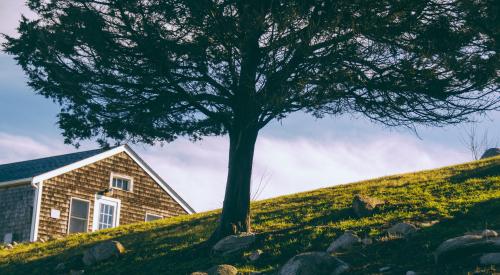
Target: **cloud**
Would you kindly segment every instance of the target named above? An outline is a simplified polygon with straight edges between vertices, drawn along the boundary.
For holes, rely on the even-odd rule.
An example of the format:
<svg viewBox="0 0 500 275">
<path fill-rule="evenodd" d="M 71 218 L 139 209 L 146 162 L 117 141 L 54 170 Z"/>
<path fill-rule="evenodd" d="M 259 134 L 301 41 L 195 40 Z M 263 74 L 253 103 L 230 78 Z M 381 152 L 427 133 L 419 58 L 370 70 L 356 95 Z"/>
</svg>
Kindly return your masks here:
<svg viewBox="0 0 500 275">
<path fill-rule="evenodd" d="M 439 144 L 426 143 L 411 136 L 398 134 L 372 136 L 369 141 L 361 139 L 330 139 L 326 137 L 320 138 L 280 138 L 263 135 L 259 138 L 256 147 L 253 178 L 254 189 L 262 178 L 264 187 L 259 199 L 266 198 L 387 175 L 433 168 L 467 161 L 467 154 Z M 198 211 L 221 208 L 223 200 L 227 168 L 228 138 L 211 137 L 197 143 L 193 143 L 183 139 L 161 147 L 134 146 L 139 155 L 185 199 Z M 63 145 L 60 139 L 38 138 L 0 133 L 0 163 L 4 163 L 76 151 L 72 147 Z M 92 148 L 89 144 L 85 149 Z"/>
</svg>

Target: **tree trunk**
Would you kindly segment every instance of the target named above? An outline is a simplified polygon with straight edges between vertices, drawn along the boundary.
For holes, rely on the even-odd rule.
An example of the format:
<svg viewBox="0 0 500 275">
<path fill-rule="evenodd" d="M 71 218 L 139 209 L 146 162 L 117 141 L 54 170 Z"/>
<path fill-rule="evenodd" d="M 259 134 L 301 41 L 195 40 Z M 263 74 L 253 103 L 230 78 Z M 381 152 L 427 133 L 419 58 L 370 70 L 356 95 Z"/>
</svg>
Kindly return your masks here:
<svg viewBox="0 0 500 275">
<path fill-rule="evenodd" d="M 236 234 L 243 232 L 250 232 L 250 203 L 251 179 L 254 151 L 256 141 L 258 133 L 258 128 L 251 126 L 234 130 L 229 133 L 230 142 L 228 172 L 225 195 L 221 217 L 218 227 L 209 240 L 215 242 L 226 236 Z"/>
</svg>

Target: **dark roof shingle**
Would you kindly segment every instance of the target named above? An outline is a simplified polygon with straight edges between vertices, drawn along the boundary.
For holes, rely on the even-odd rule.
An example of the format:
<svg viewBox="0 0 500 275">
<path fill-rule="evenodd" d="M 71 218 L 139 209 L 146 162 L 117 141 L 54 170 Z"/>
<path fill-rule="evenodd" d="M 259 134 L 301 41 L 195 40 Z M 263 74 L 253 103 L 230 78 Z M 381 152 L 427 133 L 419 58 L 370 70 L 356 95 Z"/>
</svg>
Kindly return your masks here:
<svg viewBox="0 0 500 275">
<path fill-rule="evenodd" d="M 0 165 L 0 182 L 3 182 L 17 180 L 34 177 L 76 162 L 93 156 L 108 150 L 109 149 L 97 149 L 93 150 L 79 152 L 55 156 L 31 160 L 12 163 Z"/>
</svg>

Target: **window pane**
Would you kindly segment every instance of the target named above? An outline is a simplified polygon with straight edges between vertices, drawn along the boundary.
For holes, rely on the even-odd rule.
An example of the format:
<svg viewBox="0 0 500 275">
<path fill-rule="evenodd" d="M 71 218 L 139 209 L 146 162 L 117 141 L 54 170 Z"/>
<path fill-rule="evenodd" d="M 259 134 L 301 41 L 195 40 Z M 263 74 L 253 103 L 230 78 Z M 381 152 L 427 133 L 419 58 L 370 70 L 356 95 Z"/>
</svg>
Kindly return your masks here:
<svg viewBox="0 0 500 275">
<path fill-rule="evenodd" d="M 157 220 L 162 218 L 161 216 L 151 215 L 152 214 L 147 214 L 146 216 L 146 220 L 147 222 Z"/>
<path fill-rule="evenodd" d="M 110 228 L 114 226 L 114 211 L 115 207 L 110 205 L 105 204 L 101 204 L 100 207 L 99 219 L 99 223 L 98 227 L 99 229 L 103 229 Z"/>
<path fill-rule="evenodd" d="M 88 202 L 75 199 L 71 199 L 71 209 L 69 225 L 69 233 L 82 232 L 87 232 L 87 225 L 88 213 L 89 209 L 88 206 Z"/>
<path fill-rule="evenodd" d="M 88 221 L 75 218 L 71 218 L 70 221 L 70 226 L 69 231 L 70 233 L 83 232 L 87 232 L 87 222 Z"/>
<path fill-rule="evenodd" d="M 88 217 L 88 202 L 87 202 L 74 199 L 72 200 L 71 211 L 71 217 L 75 217 L 83 219 L 87 219 Z"/>
<path fill-rule="evenodd" d="M 115 187 L 124 190 L 128 191 L 129 190 L 130 180 L 121 178 L 113 178 L 112 183 L 112 187 Z"/>
</svg>

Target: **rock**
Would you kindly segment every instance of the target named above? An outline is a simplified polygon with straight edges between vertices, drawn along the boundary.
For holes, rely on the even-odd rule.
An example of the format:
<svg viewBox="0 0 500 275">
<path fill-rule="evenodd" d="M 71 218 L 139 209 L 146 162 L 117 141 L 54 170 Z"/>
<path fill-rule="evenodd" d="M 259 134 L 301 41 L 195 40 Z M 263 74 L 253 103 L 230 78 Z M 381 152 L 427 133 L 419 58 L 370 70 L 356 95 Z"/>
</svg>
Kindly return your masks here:
<svg viewBox="0 0 500 275">
<path fill-rule="evenodd" d="M 500 253 L 489 253 L 482 255 L 479 259 L 479 263 L 482 265 L 499 265 L 500 263 Z"/>
<path fill-rule="evenodd" d="M 493 238 L 498 237 L 498 233 L 496 231 L 487 229 L 483 231 L 482 230 L 481 234 L 483 237 L 488 238 Z"/>
<path fill-rule="evenodd" d="M 69 275 L 79 275 L 84 274 L 84 270 L 70 270 Z"/>
<path fill-rule="evenodd" d="M 367 196 L 355 195 L 353 199 L 352 206 L 353 209 L 355 214 L 359 217 L 363 217 L 372 214 L 375 209 L 378 205 L 382 204 L 383 202 L 377 199 L 368 197 Z"/>
<path fill-rule="evenodd" d="M 418 274 L 414 271 L 408 271 L 407 270 L 406 275 L 416 275 Z"/>
<path fill-rule="evenodd" d="M 9 250 L 12 249 L 13 249 L 13 245 L 11 244 L 7 244 L 5 247 L 5 249 Z"/>
<path fill-rule="evenodd" d="M 213 267 L 208 270 L 207 269 L 207 274 L 210 275 L 236 275 L 238 274 L 238 270 L 233 266 L 223 264 L 225 265 L 218 265 Z"/>
<path fill-rule="evenodd" d="M 446 240 L 438 246 L 435 252 L 435 259 L 437 263 L 445 262 L 451 260 L 460 260 L 465 258 L 470 257 L 480 252 L 484 253 L 493 252 L 500 252 L 500 238 L 486 238 L 481 235 L 466 235 Z"/>
<path fill-rule="evenodd" d="M 193 272 L 189 275 L 208 275 L 208 273 L 204 272 Z"/>
<path fill-rule="evenodd" d="M 390 270 L 392 268 L 388 266 L 385 267 L 383 267 L 379 269 L 379 272 L 385 272 Z"/>
<path fill-rule="evenodd" d="M 388 229 L 387 228 L 387 233 L 392 236 L 400 236 L 407 237 L 417 231 L 417 227 L 414 225 L 409 223 L 403 222 L 394 225 Z"/>
<path fill-rule="evenodd" d="M 498 156 L 500 155 L 500 148 L 488 148 L 483 154 L 480 159 L 483 159 Z"/>
<path fill-rule="evenodd" d="M 251 233 L 241 233 L 243 234 L 227 236 L 215 244 L 212 249 L 214 253 L 219 254 L 226 255 L 234 253 L 242 250 L 246 248 L 256 240 L 255 234 Z"/>
<path fill-rule="evenodd" d="M 355 244 L 359 244 L 362 240 L 352 231 L 348 230 L 342 235 L 331 243 L 327 250 L 328 253 L 331 253 L 336 252 L 340 250 L 348 250 L 352 248 Z"/>
<path fill-rule="evenodd" d="M 59 271 L 65 270 L 66 268 L 66 267 L 65 263 L 59 263 L 54 269 L 54 270 Z"/>
<path fill-rule="evenodd" d="M 14 242 L 13 240 L 12 245 L 15 246 L 19 245 L 20 244 L 15 241 Z"/>
<path fill-rule="evenodd" d="M 125 252 L 125 249 L 121 243 L 117 241 L 105 241 L 94 246 L 86 250 L 85 251 L 83 257 L 83 263 L 86 265 L 91 265 L 95 263 L 103 261 L 113 257 L 117 257 L 121 254 Z"/>
<path fill-rule="evenodd" d="M 259 249 L 254 251 L 248 256 L 248 259 L 252 262 L 257 261 L 263 253 L 263 251 Z"/>
<path fill-rule="evenodd" d="M 440 220 L 432 220 L 434 221 L 423 222 L 419 224 L 418 224 L 420 228 L 423 228 L 430 227 L 440 222 L 438 221 Z"/>
<path fill-rule="evenodd" d="M 305 253 L 299 254 L 293 257 L 282 266 L 277 275 L 300 275 L 304 274 L 325 275 L 336 275 L 341 274 L 349 270 L 349 266 L 344 262 L 328 253 L 324 252 L 309 252 Z"/>
</svg>

